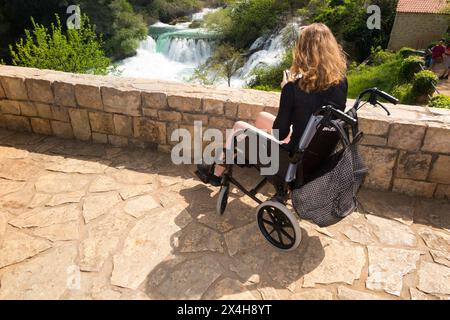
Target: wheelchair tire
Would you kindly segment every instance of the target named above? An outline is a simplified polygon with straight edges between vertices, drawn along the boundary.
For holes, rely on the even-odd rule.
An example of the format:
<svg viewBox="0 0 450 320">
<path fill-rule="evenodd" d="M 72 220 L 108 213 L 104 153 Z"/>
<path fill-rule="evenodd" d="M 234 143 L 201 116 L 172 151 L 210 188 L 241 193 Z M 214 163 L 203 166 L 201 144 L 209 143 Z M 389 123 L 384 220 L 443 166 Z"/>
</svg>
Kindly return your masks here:
<svg viewBox="0 0 450 320">
<path fill-rule="evenodd" d="M 302 236 L 301 229 L 295 214 L 290 211 L 286 206 L 279 202 L 270 200 L 263 203 L 257 208 L 257 220 L 260 231 L 269 243 L 275 247 L 283 251 L 293 251 L 299 246 Z"/>
<path fill-rule="evenodd" d="M 222 185 L 221 189 L 220 189 L 216 207 L 216 213 L 219 215 L 223 215 L 226 209 L 228 201 L 229 191 L 230 186 L 228 185 Z"/>
</svg>

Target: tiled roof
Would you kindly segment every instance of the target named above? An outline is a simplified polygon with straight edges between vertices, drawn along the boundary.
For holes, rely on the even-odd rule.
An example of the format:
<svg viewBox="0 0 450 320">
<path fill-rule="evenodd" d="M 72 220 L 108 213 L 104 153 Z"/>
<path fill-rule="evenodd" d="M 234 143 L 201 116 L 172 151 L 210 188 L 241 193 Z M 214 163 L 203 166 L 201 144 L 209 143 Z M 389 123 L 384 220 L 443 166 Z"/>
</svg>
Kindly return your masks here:
<svg viewBox="0 0 450 320">
<path fill-rule="evenodd" d="M 412 13 L 440 13 L 445 7 L 447 3 L 448 5 L 448 0 L 399 0 L 397 8 L 397 12 Z"/>
</svg>

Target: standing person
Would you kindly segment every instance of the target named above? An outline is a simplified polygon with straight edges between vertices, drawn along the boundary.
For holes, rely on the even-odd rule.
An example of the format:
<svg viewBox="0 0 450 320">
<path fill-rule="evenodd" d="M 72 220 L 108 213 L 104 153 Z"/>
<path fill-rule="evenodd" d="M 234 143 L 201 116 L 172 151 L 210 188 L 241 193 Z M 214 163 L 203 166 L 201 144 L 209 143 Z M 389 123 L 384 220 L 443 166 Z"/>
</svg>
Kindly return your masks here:
<svg viewBox="0 0 450 320">
<path fill-rule="evenodd" d="M 441 80 L 445 75 L 447 71 L 447 67 L 444 63 L 444 59 L 446 50 L 445 43 L 443 39 L 441 39 L 438 43 L 437 45 L 432 48 L 432 60 L 431 69 Z"/>
<path fill-rule="evenodd" d="M 341 111 L 345 110 L 347 97 L 348 86 L 346 76 L 347 67 L 345 55 L 341 47 L 336 40 L 330 29 L 325 25 L 320 23 L 315 23 L 302 29 L 300 36 L 293 51 L 293 61 L 289 72 L 284 73 L 279 111 L 277 117 L 262 111 L 255 120 L 255 127 L 243 121 L 236 122 L 233 128 L 233 132 L 251 128 L 256 131 L 265 132 L 289 150 L 297 148 L 301 138 L 311 116 L 325 105 L 331 102 L 340 107 Z M 213 166 L 205 165 L 198 165 L 196 173 L 203 182 L 217 186 L 221 185 L 221 177 L 224 172 L 225 168 L 218 164 Z M 304 159 L 304 170 L 309 172 L 323 160 L 312 154 L 310 159 Z M 331 154 L 336 146 L 331 143 L 322 145 L 322 149 L 317 154 Z M 227 146 L 231 145 L 231 134 L 227 141 Z M 277 129 L 273 133 L 272 129 Z M 277 131 L 277 136 L 273 135 Z"/>
<path fill-rule="evenodd" d="M 446 75 L 444 75 L 443 79 L 448 79 L 450 74 L 450 40 L 447 44 L 445 54 L 445 59 L 446 63 L 447 71 Z"/>
</svg>

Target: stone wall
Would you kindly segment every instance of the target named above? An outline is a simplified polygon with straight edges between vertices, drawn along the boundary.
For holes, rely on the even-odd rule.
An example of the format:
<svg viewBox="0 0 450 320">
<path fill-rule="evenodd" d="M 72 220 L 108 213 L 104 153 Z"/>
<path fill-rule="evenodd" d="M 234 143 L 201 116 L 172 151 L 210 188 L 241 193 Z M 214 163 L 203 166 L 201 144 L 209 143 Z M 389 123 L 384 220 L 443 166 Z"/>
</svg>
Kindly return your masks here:
<svg viewBox="0 0 450 320">
<path fill-rule="evenodd" d="M 194 120 L 201 120 L 207 127 L 224 129 L 230 128 L 236 120 L 252 121 L 261 110 L 277 114 L 279 94 L 251 90 L 225 89 L 148 80 L 80 75 L 34 69 L 0 66 L 0 126 L 12 130 L 23 131 L 97 143 L 107 143 L 117 146 L 144 147 L 155 148 L 168 153 L 171 149 L 170 135 L 174 129 L 185 128 L 192 131 Z M 381 190 L 390 190 L 411 195 L 450 199 L 450 110 L 405 106 L 388 106 L 392 112 L 392 117 L 386 116 L 381 110 L 368 107 L 360 111 L 361 128 L 365 134 L 361 148 L 370 172 L 365 181 L 366 187 Z"/>
<path fill-rule="evenodd" d="M 417 49 L 424 49 L 433 41 L 440 39 L 447 30 L 449 23 L 449 16 L 447 15 L 419 13 L 397 13 L 391 35 L 390 41 L 388 47 L 391 50 L 397 50 L 403 47 L 409 47 Z"/>
</svg>

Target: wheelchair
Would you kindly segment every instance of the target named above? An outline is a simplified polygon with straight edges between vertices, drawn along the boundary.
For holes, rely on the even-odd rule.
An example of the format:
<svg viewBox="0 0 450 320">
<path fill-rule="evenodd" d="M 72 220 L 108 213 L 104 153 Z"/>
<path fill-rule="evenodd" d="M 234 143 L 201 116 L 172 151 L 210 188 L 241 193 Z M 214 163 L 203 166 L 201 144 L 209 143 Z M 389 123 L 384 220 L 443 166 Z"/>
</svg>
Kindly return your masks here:
<svg viewBox="0 0 450 320">
<path fill-rule="evenodd" d="M 291 251 L 296 249 L 301 241 L 302 234 L 296 215 L 286 205 L 289 200 L 291 191 L 298 188 L 312 180 L 329 167 L 328 160 L 335 153 L 341 138 L 333 128 L 332 121 L 340 121 L 345 129 L 345 133 L 350 138 L 351 132 L 357 130 L 358 121 L 357 111 L 367 103 L 380 107 L 390 116 L 389 110 L 378 101 L 378 96 L 393 104 L 400 103 L 396 98 L 376 88 L 372 88 L 364 91 L 359 95 L 351 109 L 346 112 L 340 111 L 336 105 L 328 104 L 311 117 L 296 150 L 288 151 L 279 142 L 259 143 L 259 141 L 268 140 L 266 136 L 262 137 L 259 131 L 248 129 L 236 133 L 233 137 L 234 143 L 232 149 L 224 150 L 224 152 L 231 152 L 234 157 L 232 162 L 226 161 L 225 167 L 216 207 L 217 214 L 222 215 L 226 212 L 231 184 L 235 186 L 259 205 L 256 210 L 257 223 L 261 233 L 270 244 L 282 251 Z M 279 169 L 277 173 L 272 175 L 261 174 L 265 166 L 258 161 L 249 161 L 249 144 L 258 142 L 257 148 L 266 148 L 266 154 L 271 154 L 272 148 L 279 148 Z M 255 187 L 249 190 L 243 186 L 233 174 L 234 165 L 247 168 L 255 168 L 260 171 L 262 179 Z M 262 201 L 257 196 L 258 192 L 268 183 L 272 184 L 276 192 L 268 201 Z M 236 163 L 240 156 L 245 161 Z M 367 101 L 362 100 L 369 94 Z M 238 140 L 246 142 L 240 144 Z"/>
</svg>

